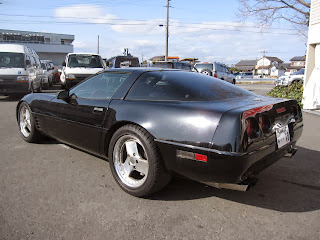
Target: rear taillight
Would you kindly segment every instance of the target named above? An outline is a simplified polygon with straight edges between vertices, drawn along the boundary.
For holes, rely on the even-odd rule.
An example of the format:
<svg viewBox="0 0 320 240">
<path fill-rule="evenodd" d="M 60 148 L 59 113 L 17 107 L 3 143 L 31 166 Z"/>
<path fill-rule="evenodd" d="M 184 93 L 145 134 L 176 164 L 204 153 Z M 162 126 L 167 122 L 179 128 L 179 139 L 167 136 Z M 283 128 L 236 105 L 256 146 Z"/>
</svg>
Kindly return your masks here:
<svg viewBox="0 0 320 240">
<path fill-rule="evenodd" d="M 263 114 L 259 116 L 259 121 L 260 129 L 261 129 L 263 133 L 267 133 L 271 131 L 271 124 L 270 120 L 266 114 Z"/>
<path fill-rule="evenodd" d="M 217 72 L 215 72 L 214 75 L 215 78 L 218 78 Z"/>
<path fill-rule="evenodd" d="M 255 118 L 251 117 L 245 120 L 246 126 L 246 132 L 249 138 L 253 139 L 258 137 L 259 135 L 259 126 L 258 122 Z"/>
</svg>

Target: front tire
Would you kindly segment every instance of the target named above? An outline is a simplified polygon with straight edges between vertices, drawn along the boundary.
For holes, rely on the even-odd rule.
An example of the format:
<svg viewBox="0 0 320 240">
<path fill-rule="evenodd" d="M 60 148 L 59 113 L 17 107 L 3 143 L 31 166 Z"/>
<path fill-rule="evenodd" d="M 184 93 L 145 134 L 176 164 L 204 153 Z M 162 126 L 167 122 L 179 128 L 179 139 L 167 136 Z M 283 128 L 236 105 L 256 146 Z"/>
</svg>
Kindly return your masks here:
<svg viewBox="0 0 320 240">
<path fill-rule="evenodd" d="M 18 112 L 18 121 L 20 133 L 23 139 L 27 142 L 37 142 L 41 139 L 42 135 L 36 128 L 35 125 L 35 121 L 32 113 L 30 108 L 27 103 L 24 102 L 20 104 Z"/>
<path fill-rule="evenodd" d="M 166 169 L 162 160 L 158 149 L 152 136 L 144 129 L 138 126 L 132 125 L 125 125 L 116 131 L 111 140 L 109 150 L 109 161 L 112 174 L 118 185 L 126 192 L 137 197 L 144 197 L 160 190 L 169 183 L 171 179 L 171 175 Z"/>
</svg>

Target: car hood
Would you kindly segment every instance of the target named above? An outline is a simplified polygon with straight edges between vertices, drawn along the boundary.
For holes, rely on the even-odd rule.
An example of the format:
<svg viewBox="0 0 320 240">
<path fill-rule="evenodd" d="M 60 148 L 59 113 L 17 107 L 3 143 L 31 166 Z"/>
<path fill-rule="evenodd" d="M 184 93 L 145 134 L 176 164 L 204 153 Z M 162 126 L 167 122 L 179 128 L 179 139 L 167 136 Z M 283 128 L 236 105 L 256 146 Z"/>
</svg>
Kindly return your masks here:
<svg viewBox="0 0 320 240">
<path fill-rule="evenodd" d="M 77 68 L 65 68 L 64 71 L 66 74 L 95 74 L 99 72 L 100 71 L 105 70 L 102 68 L 88 68 L 81 67 Z"/>
</svg>

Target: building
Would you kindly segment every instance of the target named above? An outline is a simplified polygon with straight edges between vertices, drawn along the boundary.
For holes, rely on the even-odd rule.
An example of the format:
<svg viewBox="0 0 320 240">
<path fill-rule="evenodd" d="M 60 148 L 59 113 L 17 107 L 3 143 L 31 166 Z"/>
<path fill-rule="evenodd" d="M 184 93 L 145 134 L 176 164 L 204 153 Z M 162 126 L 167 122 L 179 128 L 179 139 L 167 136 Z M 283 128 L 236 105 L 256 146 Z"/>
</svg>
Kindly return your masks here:
<svg viewBox="0 0 320 240">
<path fill-rule="evenodd" d="M 298 71 L 303 68 L 305 67 L 306 59 L 306 57 L 304 56 L 296 56 L 290 59 L 291 62 L 289 67 L 287 67 L 287 72 L 291 72 L 289 73 L 291 74 Z"/>
<path fill-rule="evenodd" d="M 282 60 L 276 57 L 264 56 L 258 60 L 255 68 L 256 70 L 256 74 L 258 75 L 265 76 L 269 76 L 276 77 L 280 76 L 284 74 L 284 70 L 282 67 L 280 68 L 283 62 Z"/>
<path fill-rule="evenodd" d="M 305 78 L 304 82 L 303 105 L 303 109 L 320 109 L 320 33 L 320 0 L 312 0 L 311 2 L 310 19 L 309 23 L 308 42 L 306 62 Z"/>
<path fill-rule="evenodd" d="M 74 40 L 74 35 L 37 32 L 24 31 L 14 30 L 0 29 L 0 43 L 9 43 L 22 44 L 31 48 L 36 51 L 39 56 L 41 60 L 52 60 L 55 65 L 61 65 L 64 60 L 66 55 L 73 52 L 73 47 L 72 43 Z"/>
<path fill-rule="evenodd" d="M 257 63 L 257 60 L 242 60 L 236 64 L 235 65 L 236 68 L 244 72 L 250 72 L 254 71 L 255 67 Z"/>
</svg>

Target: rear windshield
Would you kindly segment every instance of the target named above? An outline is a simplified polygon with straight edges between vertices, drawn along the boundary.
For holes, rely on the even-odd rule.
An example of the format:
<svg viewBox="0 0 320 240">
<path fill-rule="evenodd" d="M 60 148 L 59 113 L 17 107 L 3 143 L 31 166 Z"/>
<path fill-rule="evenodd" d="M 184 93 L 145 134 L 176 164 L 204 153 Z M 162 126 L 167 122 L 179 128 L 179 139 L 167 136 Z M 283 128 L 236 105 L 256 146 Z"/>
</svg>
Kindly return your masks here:
<svg viewBox="0 0 320 240">
<path fill-rule="evenodd" d="M 74 54 L 70 54 L 68 58 L 68 67 L 78 67 L 95 68 L 103 68 L 100 57 L 97 55 Z"/>
<path fill-rule="evenodd" d="M 196 64 L 195 67 L 196 68 L 199 70 L 207 69 L 212 70 L 213 70 L 213 64 Z"/>
<path fill-rule="evenodd" d="M 118 68 L 122 68 L 135 67 L 139 67 L 139 62 L 138 58 L 132 57 L 117 57 L 115 62 L 115 66 L 113 67 Z"/>
<path fill-rule="evenodd" d="M 0 67 L 11 68 L 23 68 L 25 67 L 24 60 L 24 54 L 22 53 L 1 52 L 0 52 Z"/>
<path fill-rule="evenodd" d="M 162 101 L 213 101 L 254 95 L 253 93 L 224 81 L 205 75 L 191 72 L 175 71 L 158 71 L 156 72 L 151 72 L 145 73 L 136 81 L 127 95 L 126 100 L 139 100 Z"/>
</svg>

